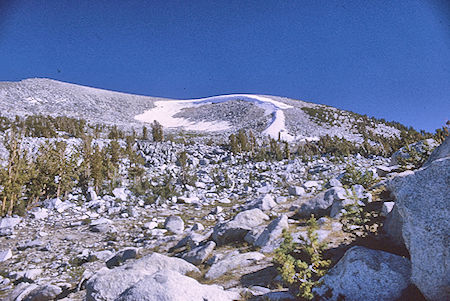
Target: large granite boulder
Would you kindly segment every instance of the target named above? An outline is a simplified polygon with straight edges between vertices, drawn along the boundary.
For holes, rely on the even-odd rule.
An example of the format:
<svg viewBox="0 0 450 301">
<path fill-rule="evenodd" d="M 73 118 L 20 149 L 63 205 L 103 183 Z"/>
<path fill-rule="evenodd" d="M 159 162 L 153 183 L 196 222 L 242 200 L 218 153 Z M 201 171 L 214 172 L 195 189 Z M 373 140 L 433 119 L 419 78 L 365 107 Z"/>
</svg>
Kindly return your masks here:
<svg viewBox="0 0 450 301">
<path fill-rule="evenodd" d="M 104 268 L 98 271 L 95 275 L 90 278 L 86 284 L 86 301 L 114 300 L 126 290 L 146 277 L 162 270 L 169 270 L 184 274 L 188 272 L 199 272 L 199 270 L 193 265 L 182 259 L 178 258 L 170 257 L 156 253 L 153 253 L 140 259 L 113 269 Z"/>
<path fill-rule="evenodd" d="M 449 137 L 445 142 L 435 150 L 430 159 L 421 169 L 394 178 L 390 183 L 389 187 L 396 198 L 396 205 L 403 222 L 402 230 L 403 238 L 411 256 L 412 270 L 412 281 L 428 300 L 442 300 L 450 296 L 450 267 L 449 257 L 450 247 L 449 243 L 450 215 L 450 174 Z"/>
<path fill-rule="evenodd" d="M 410 283 L 411 265 L 408 259 L 386 252 L 357 246 L 352 248 L 347 251 L 342 259 L 321 279 L 323 283 L 320 287 L 314 288 L 313 292 L 318 296 L 319 300 L 339 300 L 356 301 L 363 300 L 367 301 L 396 300 L 402 295 L 402 291 L 407 288 Z"/>
<path fill-rule="evenodd" d="M 165 270 L 146 276 L 122 293 L 115 301 L 152 301 L 157 300 L 174 301 L 197 300 L 202 301 L 204 300 L 225 301 L 240 300 L 240 294 L 232 291 L 225 291 L 222 287 L 215 285 L 204 285 L 191 278 L 171 270 Z"/>
<path fill-rule="evenodd" d="M 222 245 L 227 243 L 234 242 L 244 241 L 246 234 L 254 228 L 262 224 L 262 223 L 270 218 L 266 215 L 260 209 L 256 208 L 240 212 L 236 215 L 233 220 L 226 222 L 218 224 L 214 227 L 214 230 L 212 236 L 213 240 L 219 245 Z"/>
</svg>

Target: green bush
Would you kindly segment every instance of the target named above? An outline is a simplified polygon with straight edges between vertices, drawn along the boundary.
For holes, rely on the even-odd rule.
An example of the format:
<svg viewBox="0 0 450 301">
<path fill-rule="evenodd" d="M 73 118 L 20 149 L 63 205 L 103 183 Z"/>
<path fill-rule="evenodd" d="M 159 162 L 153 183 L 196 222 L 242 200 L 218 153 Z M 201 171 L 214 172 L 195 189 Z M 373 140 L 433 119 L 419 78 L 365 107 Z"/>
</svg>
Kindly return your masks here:
<svg viewBox="0 0 450 301">
<path fill-rule="evenodd" d="M 319 243 L 318 236 L 316 232 L 318 228 L 316 220 L 313 215 L 309 221 L 308 219 L 307 237 L 302 244 L 295 244 L 289 232 L 285 231 L 283 235 L 284 240 L 280 247 L 275 251 L 274 263 L 279 273 L 283 280 L 297 296 L 309 300 L 314 298 L 312 291 L 313 288 L 320 285 L 319 279 L 326 274 L 330 265 L 330 260 L 324 260 L 322 255 L 327 245 L 323 243 Z"/>
<path fill-rule="evenodd" d="M 366 189 L 370 187 L 374 184 L 376 183 L 376 179 L 375 179 L 372 171 L 365 170 L 367 171 L 364 172 L 358 169 L 356 169 L 355 165 L 351 164 L 347 166 L 344 175 L 341 180 L 342 184 L 348 187 L 350 187 L 357 184 L 361 185 Z"/>
</svg>

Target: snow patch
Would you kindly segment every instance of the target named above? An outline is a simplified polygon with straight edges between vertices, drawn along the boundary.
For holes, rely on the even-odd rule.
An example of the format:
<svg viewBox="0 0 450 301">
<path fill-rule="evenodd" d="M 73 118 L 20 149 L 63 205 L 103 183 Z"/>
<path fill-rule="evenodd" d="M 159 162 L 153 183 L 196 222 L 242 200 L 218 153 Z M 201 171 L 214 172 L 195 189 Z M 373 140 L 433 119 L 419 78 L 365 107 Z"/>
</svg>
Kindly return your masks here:
<svg viewBox="0 0 450 301">
<path fill-rule="evenodd" d="M 212 104 L 225 102 L 233 100 L 241 100 L 254 103 L 265 110 L 265 114 L 272 114 L 272 121 L 268 128 L 263 131 L 263 133 L 275 139 L 281 138 L 282 140 L 291 141 L 296 138 L 287 132 L 285 124 L 285 117 L 283 109 L 293 108 L 290 105 L 274 100 L 269 97 L 249 94 L 234 94 L 232 95 L 226 95 L 216 96 L 198 99 L 157 101 L 154 103 L 155 107 L 139 115 L 135 116 L 135 119 L 143 122 L 150 123 L 157 121 L 164 127 L 171 128 L 177 128 L 182 127 L 187 130 L 215 132 L 216 131 L 224 131 L 232 128 L 228 122 L 222 121 L 209 122 L 207 121 L 193 122 L 183 118 L 172 117 L 185 108 L 192 107 L 201 104 Z"/>
</svg>

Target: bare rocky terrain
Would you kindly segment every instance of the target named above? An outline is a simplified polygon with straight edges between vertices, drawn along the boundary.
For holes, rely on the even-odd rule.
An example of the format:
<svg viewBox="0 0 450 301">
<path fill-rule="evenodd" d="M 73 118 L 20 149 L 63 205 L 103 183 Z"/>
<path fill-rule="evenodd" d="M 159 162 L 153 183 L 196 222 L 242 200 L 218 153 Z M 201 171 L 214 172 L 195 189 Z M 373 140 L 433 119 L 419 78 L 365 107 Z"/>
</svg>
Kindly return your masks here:
<svg viewBox="0 0 450 301">
<path fill-rule="evenodd" d="M 65 197 L 43 199 L 22 215 L 0 217 L 0 300 L 301 300 L 298 284 L 309 281 L 300 271 L 315 273 L 318 267 L 312 264 L 293 274 L 289 284 L 277 259 L 289 233 L 301 260 L 300 249 L 315 240 L 324 244 L 323 258 L 329 261 L 329 266 L 311 292 L 317 300 L 445 300 L 449 298 L 448 246 L 450 178 L 449 138 L 440 145 L 434 140 L 423 141 L 398 151 L 390 157 L 357 154 L 341 155 L 289 155 L 278 159 L 256 160 L 242 152 L 233 152 L 229 145 L 206 141 L 218 137 L 223 139 L 240 128 L 257 132 L 257 141 L 264 141 L 260 134 L 271 120 L 259 106 L 239 100 L 184 109 L 178 116 L 194 121 L 228 121 L 234 128 L 226 133 L 191 133 L 167 131 L 174 138 L 170 141 L 152 141 L 138 138 L 132 145 L 132 152 L 142 160 L 143 176 L 152 188 L 142 192 L 132 185 L 129 159 L 121 157 L 118 172 L 119 183 L 113 190 L 96 193 L 92 186 L 85 191 L 76 185 Z M 126 129 L 143 127 L 134 117 L 153 107 L 158 98 L 131 95 L 78 86 L 45 79 L 31 79 L 16 83 L 0 83 L 0 109 L 3 116 L 38 114 L 81 117 L 94 124 L 101 123 Z M 333 108 L 280 97 L 272 98 L 293 107 L 284 111 L 287 129 L 300 137 L 339 136 L 359 144 L 363 139 L 356 126 L 361 116 Z M 23 137 L 23 147 L 31 155 L 39 153 L 39 146 L 54 141 L 66 141 L 69 150 L 76 150 L 84 142 L 79 138 L 62 138 Z M 399 129 L 374 119 L 366 127 L 375 134 L 398 137 Z M 410 149 L 419 155 L 438 146 L 419 170 L 414 165 L 401 165 L 402 159 L 411 156 Z M 375 214 L 374 223 L 367 227 L 349 218 L 350 210 Z M 113 139 L 98 137 L 91 144 L 105 150 Z M 318 222 L 313 237 L 308 221 L 313 215 Z M 0 154 L 4 166 L 9 155 L 4 145 Z M 319 109 L 316 116 L 302 107 Z M 119 139 L 119 145 L 126 147 L 125 139 Z"/>
</svg>

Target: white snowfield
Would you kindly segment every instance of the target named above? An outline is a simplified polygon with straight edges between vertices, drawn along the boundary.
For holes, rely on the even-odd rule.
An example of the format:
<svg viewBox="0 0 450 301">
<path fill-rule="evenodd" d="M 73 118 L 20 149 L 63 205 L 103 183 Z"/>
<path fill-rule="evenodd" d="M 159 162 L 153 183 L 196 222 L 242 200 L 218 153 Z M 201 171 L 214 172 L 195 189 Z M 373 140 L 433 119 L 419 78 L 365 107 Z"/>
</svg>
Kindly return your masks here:
<svg viewBox="0 0 450 301">
<path fill-rule="evenodd" d="M 202 104 L 211 104 L 225 102 L 233 100 L 241 100 L 251 102 L 263 108 L 266 114 L 272 114 L 272 121 L 268 127 L 262 133 L 276 139 L 280 138 L 289 142 L 295 140 L 294 136 L 290 135 L 286 129 L 285 122 L 285 117 L 283 109 L 293 108 L 290 105 L 274 100 L 269 97 L 249 94 L 233 94 L 231 95 L 222 95 L 198 99 L 158 101 L 154 102 L 155 108 L 148 110 L 141 114 L 134 117 L 137 120 L 148 123 L 153 123 L 156 119 L 163 127 L 170 128 L 177 128 L 181 127 L 187 130 L 202 131 L 208 131 L 208 132 L 229 130 L 233 127 L 226 121 L 216 121 L 212 122 L 208 121 L 193 122 L 183 118 L 172 117 L 185 108 L 191 107 Z"/>
</svg>

